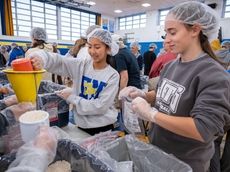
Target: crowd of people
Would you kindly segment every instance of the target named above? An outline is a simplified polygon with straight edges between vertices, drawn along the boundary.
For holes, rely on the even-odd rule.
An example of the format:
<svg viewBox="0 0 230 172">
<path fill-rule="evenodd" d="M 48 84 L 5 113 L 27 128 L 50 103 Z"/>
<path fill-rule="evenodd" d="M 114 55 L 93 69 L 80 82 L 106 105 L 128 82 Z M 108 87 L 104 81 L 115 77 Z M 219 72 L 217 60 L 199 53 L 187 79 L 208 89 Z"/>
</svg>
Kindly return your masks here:
<svg viewBox="0 0 230 172">
<path fill-rule="evenodd" d="M 121 101 L 127 98 L 132 101 L 132 110 L 140 118 L 151 123 L 148 133 L 150 143 L 157 146 L 167 153 L 174 155 L 191 166 L 194 172 L 217 172 L 230 170 L 229 156 L 230 132 L 230 76 L 227 72 L 230 68 L 230 41 L 225 41 L 220 44 L 218 49 L 214 49 L 210 44 L 219 28 L 218 19 L 213 10 L 205 4 L 198 2 L 186 2 L 176 6 L 170 10 L 165 19 L 165 32 L 163 48 L 158 55 L 154 54 L 158 46 L 154 43 L 149 44 L 149 49 L 142 56 L 140 43 L 133 41 L 128 48 L 120 35 L 113 34 L 97 25 L 88 27 L 85 35 L 80 38 L 65 56 L 60 54 L 55 46 L 47 43 L 47 34 L 43 28 L 32 28 L 31 33 L 32 47 L 25 52 L 12 42 L 11 50 L 8 55 L 6 46 L 1 46 L 1 58 L 5 59 L 2 64 L 10 66 L 12 61 L 23 56 L 30 59 L 35 70 L 45 69 L 53 75 L 53 82 L 57 78 L 59 84 L 64 84 L 61 80 L 65 77 L 72 81 L 72 86 L 56 93 L 72 105 L 73 122 L 82 130 L 91 135 L 110 130 L 114 130 L 114 124 L 120 111 L 115 105 L 116 100 Z M 141 87 L 141 75 L 145 75 L 151 78 L 157 78 L 155 87 L 147 92 Z M 220 146 L 223 136 L 227 133 L 222 157 L 221 159 Z M 7 118 L 3 112 L 0 119 Z M 0 120 L 5 122 L 7 126 L 6 120 Z"/>
</svg>

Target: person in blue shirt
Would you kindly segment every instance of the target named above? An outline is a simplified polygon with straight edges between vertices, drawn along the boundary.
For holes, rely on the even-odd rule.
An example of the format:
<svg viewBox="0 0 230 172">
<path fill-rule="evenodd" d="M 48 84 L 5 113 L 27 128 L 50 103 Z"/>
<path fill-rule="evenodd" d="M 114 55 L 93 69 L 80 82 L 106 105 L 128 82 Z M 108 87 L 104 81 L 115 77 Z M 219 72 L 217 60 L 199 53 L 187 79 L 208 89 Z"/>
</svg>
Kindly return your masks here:
<svg viewBox="0 0 230 172">
<path fill-rule="evenodd" d="M 24 52 L 20 49 L 16 43 L 12 43 L 11 46 L 11 50 L 9 54 L 9 59 L 8 66 L 11 66 L 12 61 L 18 58 L 20 58 L 24 57 Z"/>
</svg>

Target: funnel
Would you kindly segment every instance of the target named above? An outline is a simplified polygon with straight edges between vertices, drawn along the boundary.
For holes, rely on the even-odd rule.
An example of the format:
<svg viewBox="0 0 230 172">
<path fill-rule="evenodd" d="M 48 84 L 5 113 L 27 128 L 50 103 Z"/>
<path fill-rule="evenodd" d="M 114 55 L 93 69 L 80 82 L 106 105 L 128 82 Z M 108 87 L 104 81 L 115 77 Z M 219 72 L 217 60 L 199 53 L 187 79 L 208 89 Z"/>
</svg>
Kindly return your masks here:
<svg viewBox="0 0 230 172">
<path fill-rule="evenodd" d="M 8 79 L 11 84 L 19 102 L 30 102 L 34 103 L 36 102 L 37 92 L 42 78 L 42 74 L 46 71 L 45 70 L 33 71 L 15 71 L 11 69 L 2 70 L 7 74 Z"/>
</svg>

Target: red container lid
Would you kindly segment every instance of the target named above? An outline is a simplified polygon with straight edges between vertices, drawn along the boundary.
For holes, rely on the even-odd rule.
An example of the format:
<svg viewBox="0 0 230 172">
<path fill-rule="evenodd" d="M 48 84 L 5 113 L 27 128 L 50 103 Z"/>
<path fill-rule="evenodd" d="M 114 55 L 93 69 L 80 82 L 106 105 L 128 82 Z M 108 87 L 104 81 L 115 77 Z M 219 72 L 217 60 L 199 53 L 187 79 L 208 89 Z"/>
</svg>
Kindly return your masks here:
<svg viewBox="0 0 230 172">
<path fill-rule="evenodd" d="M 33 68 L 31 62 L 29 58 L 20 58 L 22 59 L 17 59 L 13 61 L 12 61 L 11 65 L 14 71 L 33 71 Z"/>
</svg>

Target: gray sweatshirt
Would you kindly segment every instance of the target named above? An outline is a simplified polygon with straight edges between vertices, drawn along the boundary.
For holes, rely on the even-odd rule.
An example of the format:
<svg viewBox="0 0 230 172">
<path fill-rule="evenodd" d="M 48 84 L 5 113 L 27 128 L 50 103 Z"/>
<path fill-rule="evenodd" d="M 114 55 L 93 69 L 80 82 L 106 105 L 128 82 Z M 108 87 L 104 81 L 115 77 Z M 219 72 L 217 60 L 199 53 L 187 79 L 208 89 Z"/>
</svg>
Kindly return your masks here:
<svg viewBox="0 0 230 172">
<path fill-rule="evenodd" d="M 150 131 L 150 138 L 152 138 L 151 142 L 161 148 L 166 152 L 174 155 L 191 166 L 194 172 L 206 172 L 209 167 L 209 162 L 214 152 L 213 142 L 216 137 L 224 134 L 223 127 L 230 124 L 230 76 L 221 65 L 204 53 L 201 57 L 193 61 L 182 63 L 179 58 L 166 65 L 161 73 L 160 79 L 158 84 L 156 100 L 155 106 L 159 111 L 169 115 L 181 117 L 192 117 L 199 132 L 204 140 L 204 143 L 200 142 L 196 140 L 181 136 L 171 132 L 155 124 L 153 126 Z"/>
<path fill-rule="evenodd" d="M 53 73 L 64 76 L 68 76 L 73 79 L 73 92 L 67 99 L 68 102 L 73 104 L 73 110 L 75 117 L 75 121 L 78 126 L 82 128 L 96 128 L 101 127 L 112 124 L 116 121 L 118 113 L 114 105 L 114 100 L 119 88 L 119 74 L 109 65 L 105 68 L 101 70 L 95 70 L 93 67 L 93 61 L 90 59 L 66 58 L 54 53 L 45 53 L 45 55 L 43 51 L 42 57 L 45 65 L 45 69 Z"/>
</svg>

